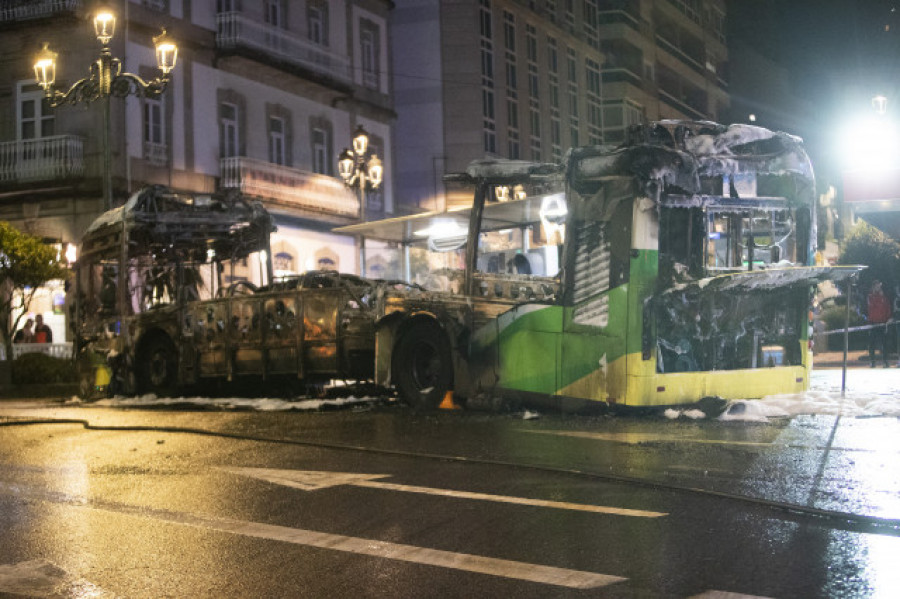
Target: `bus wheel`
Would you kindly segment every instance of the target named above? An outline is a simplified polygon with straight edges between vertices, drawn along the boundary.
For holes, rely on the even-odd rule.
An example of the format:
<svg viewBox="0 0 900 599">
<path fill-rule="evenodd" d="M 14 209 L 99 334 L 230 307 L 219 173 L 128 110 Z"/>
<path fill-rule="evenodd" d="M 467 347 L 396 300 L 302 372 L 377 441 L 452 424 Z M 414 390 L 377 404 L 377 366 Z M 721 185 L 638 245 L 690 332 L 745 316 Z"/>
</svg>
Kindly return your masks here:
<svg viewBox="0 0 900 599">
<path fill-rule="evenodd" d="M 434 409 L 438 407 L 447 391 L 451 390 L 452 378 L 452 358 L 449 344 L 444 333 L 436 323 L 428 321 L 416 324 L 403 335 L 396 346 L 393 359 L 395 383 L 401 399 L 413 407 L 424 409 Z"/>
<path fill-rule="evenodd" d="M 149 341 L 143 353 L 138 368 L 141 392 L 152 392 L 160 396 L 166 396 L 172 393 L 175 387 L 177 367 L 177 351 L 172 342 L 167 337 L 157 337 Z"/>
</svg>

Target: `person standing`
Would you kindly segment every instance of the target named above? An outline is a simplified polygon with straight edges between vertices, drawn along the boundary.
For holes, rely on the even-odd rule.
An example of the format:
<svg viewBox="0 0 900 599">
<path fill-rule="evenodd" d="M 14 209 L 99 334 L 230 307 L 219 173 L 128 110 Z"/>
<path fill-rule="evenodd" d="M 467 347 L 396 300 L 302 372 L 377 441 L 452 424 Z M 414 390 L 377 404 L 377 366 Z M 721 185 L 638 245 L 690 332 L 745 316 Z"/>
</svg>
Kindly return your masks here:
<svg viewBox="0 0 900 599">
<path fill-rule="evenodd" d="M 875 368 L 875 345 L 880 343 L 883 365 L 886 369 L 888 366 L 886 347 L 886 324 L 891 317 L 891 305 L 882 289 L 882 283 L 878 280 L 874 280 L 867 299 L 868 317 L 869 324 L 871 327 L 869 337 L 869 358 L 871 367 Z"/>
<path fill-rule="evenodd" d="M 14 343 L 34 343 L 34 334 L 32 330 L 33 321 L 30 317 L 26 322 L 22 329 L 16 332 L 13 338 Z"/>
<path fill-rule="evenodd" d="M 893 316 L 896 341 L 896 349 L 898 354 L 897 361 L 897 367 L 900 367 L 900 282 L 895 287 L 895 291 L 893 303 Z"/>
<path fill-rule="evenodd" d="M 39 314 L 35 316 L 34 342 L 39 343 L 52 343 L 52 330 L 43 320 L 43 316 Z"/>
</svg>

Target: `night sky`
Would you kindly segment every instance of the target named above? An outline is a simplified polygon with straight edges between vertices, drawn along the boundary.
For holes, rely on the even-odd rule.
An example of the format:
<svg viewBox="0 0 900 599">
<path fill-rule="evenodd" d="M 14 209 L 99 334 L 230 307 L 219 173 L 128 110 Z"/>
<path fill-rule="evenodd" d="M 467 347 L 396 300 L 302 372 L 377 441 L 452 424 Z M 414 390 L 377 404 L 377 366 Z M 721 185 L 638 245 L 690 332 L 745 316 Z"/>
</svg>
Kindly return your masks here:
<svg viewBox="0 0 900 599">
<path fill-rule="evenodd" d="M 835 159 L 832 150 L 838 141 L 834 135 L 851 115 L 871 110 L 871 98 L 879 93 L 887 97 L 889 114 L 900 115 L 900 1 L 875 0 L 728 0 L 728 36 L 744 41 L 772 60 L 789 69 L 795 95 L 808 101 L 811 108 L 805 131 L 800 132 L 814 156 L 818 155 L 817 171 L 827 170 L 837 165 L 823 163 Z"/>
<path fill-rule="evenodd" d="M 763 53 L 792 70 L 798 84 L 798 95 L 814 96 L 826 92 L 839 99 L 856 90 L 869 97 L 877 93 L 898 97 L 900 69 L 900 1 L 872 0 L 730 0 L 731 29 L 729 33 L 751 43 Z"/>
</svg>

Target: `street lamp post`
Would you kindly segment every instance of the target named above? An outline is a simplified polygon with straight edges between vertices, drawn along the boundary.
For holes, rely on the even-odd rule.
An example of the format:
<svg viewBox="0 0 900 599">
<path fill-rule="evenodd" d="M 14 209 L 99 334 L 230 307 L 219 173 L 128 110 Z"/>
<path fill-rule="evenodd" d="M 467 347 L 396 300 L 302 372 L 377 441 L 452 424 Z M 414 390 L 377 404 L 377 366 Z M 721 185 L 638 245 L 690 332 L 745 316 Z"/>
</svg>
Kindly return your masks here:
<svg viewBox="0 0 900 599">
<path fill-rule="evenodd" d="M 102 8 L 95 14 L 93 22 L 96 36 L 101 45 L 100 56 L 90 65 L 90 76 L 75 82 L 66 92 L 54 89 L 57 53 L 50 50 L 48 42 L 44 42 L 43 47 L 34 65 L 36 81 L 44 90 L 50 106 L 55 107 L 64 104 L 90 103 L 96 100 L 102 100 L 104 125 L 101 139 L 104 163 L 103 188 L 105 210 L 112 209 L 112 174 L 110 142 L 111 119 L 110 114 L 110 100 L 112 96 L 125 97 L 132 95 L 151 98 L 159 97 L 165 90 L 170 80 L 170 73 L 174 69 L 177 58 L 177 47 L 163 29 L 161 34 L 153 38 L 156 51 L 157 65 L 162 75 L 150 81 L 145 81 L 137 75 L 122 71 L 121 60 L 112 56 L 109 44 L 115 33 L 116 17 L 110 10 Z"/>
<path fill-rule="evenodd" d="M 367 153 L 369 141 L 368 135 L 360 124 L 354 134 L 352 142 L 353 150 L 345 148 L 341 153 L 338 160 L 339 172 L 345 184 L 356 191 L 360 207 L 360 222 L 366 222 L 366 193 L 368 189 L 377 189 L 381 184 L 383 177 L 383 165 L 374 152 L 367 158 Z M 359 240 L 360 262 L 360 275 L 364 277 L 366 273 L 365 254 L 365 237 L 360 235 Z"/>
</svg>

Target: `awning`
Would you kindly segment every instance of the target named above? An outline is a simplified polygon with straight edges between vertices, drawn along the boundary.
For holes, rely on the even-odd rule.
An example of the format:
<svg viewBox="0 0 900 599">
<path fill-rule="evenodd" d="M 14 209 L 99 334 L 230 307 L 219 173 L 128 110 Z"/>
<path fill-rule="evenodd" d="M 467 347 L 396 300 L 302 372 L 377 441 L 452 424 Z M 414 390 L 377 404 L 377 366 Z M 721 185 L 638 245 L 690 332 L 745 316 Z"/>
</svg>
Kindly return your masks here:
<svg viewBox="0 0 900 599">
<path fill-rule="evenodd" d="M 431 212 L 362 223 L 340 227 L 332 230 L 337 233 L 363 236 L 372 239 L 408 244 L 427 241 L 428 236 L 426 232 L 453 222 L 463 229 L 467 231 L 472 207 L 461 207 L 456 209 L 440 212 Z M 486 231 L 523 226 L 540 222 L 540 211 L 544 195 L 534 195 L 524 199 L 501 202 L 487 202 L 484 207 L 481 230 Z"/>
</svg>

